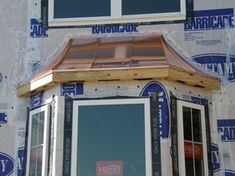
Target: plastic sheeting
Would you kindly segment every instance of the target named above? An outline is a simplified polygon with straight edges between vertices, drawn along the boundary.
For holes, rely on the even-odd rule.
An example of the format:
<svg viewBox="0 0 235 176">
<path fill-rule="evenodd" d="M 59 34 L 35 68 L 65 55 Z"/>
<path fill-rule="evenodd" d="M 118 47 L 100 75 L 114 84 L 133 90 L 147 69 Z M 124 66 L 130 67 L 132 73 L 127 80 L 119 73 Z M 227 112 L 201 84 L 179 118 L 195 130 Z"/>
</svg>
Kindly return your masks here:
<svg viewBox="0 0 235 176">
<path fill-rule="evenodd" d="M 75 36 L 79 38 L 90 37 L 96 38 L 100 36 L 142 36 L 148 34 L 163 34 L 169 42 L 173 44 L 174 49 L 190 58 L 194 61 L 202 65 L 205 69 L 214 71 L 223 77 L 223 84 L 221 90 L 213 95 L 212 103 L 210 113 L 212 135 L 212 162 L 214 175 L 235 175 L 235 145 L 234 124 L 235 114 L 233 110 L 235 98 L 234 96 L 235 65 L 234 14 L 235 2 L 228 0 L 195 0 L 194 5 L 195 9 L 192 23 L 180 23 L 149 25 L 139 25 L 135 26 L 134 30 L 124 30 L 122 25 L 118 26 L 119 30 L 114 31 L 101 27 L 57 29 L 51 29 L 47 30 L 40 26 L 40 1 L 5 1 L 1 2 L 0 11 L 0 22 L 1 26 L 0 39 L 1 43 L 0 50 L 0 126 L 0 132 L 1 136 L 0 145 L 0 159 L 3 164 L 0 168 L 0 176 L 7 174 L 22 176 L 22 166 L 24 157 L 25 131 L 27 112 L 28 100 L 16 97 L 16 86 L 24 80 L 29 78 L 34 74 L 47 65 L 60 53 L 67 41 Z M 126 85 L 118 89 L 114 89 L 115 93 L 104 91 L 106 95 L 120 94 L 139 95 L 139 89 L 133 88 L 137 85 Z M 170 156 L 167 154 L 168 159 L 163 161 L 165 166 L 166 175 L 171 175 L 171 165 L 169 164 Z M 100 92 L 91 90 L 87 96 L 104 96 Z M 10 163 L 8 169 L 5 168 L 5 162 Z M 188 96 L 187 91 L 184 96 Z"/>
</svg>

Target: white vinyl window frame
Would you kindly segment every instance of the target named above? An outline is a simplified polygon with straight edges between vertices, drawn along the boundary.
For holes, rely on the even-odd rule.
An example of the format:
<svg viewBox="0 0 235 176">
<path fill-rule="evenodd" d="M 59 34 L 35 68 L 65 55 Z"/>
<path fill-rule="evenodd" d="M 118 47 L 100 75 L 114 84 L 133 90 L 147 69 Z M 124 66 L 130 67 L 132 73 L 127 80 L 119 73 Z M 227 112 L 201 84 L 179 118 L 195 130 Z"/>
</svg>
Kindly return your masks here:
<svg viewBox="0 0 235 176">
<path fill-rule="evenodd" d="M 77 147 L 78 141 L 77 143 L 78 137 L 78 133 L 77 135 L 79 112 L 79 106 L 85 106 L 112 105 L 119 105 L 142 104 L 144 105 L 145 131 L 145 162 L 146 176 L 152 176 L 152 157 L 151 153 L 152 149 L 151 140 L 151 135 L 150 106 L 150 99 L 148 98 L 136 98 L 132 99 L 116 99 L 88 100 L 81 100 L 73 101 L 73 110 L 72 131 L 72 143 L 71 164 L 71 175 L 77 175 Z"/>
<path fill-rule="evenodd" d="M 178 138 L 178 148 L 179 170 L 180 176 L 186 176 L 185 158 L 184 139 L 184 134 L 183 115 L 183 107 L 186 107 L 196 109 L 200 111 L 201 123 L 202 138 L 203 152 L 203 160 L 204 172 L 204 176 L 208 176 L 208 162 L 207 147 L 206 130 L 205 113 L 204 106 L 202 105 L 192 103 L 184 101 L 178 100 L 177 101 L 177 113 L 178 121 L 177 119 Z"/>
<path fill-rule="evenodd" d="M 180 10 L 179 12 L 157 13 L 148 14 L 128 15 L 122 15 L 122 1 L 120 0 L 110 0 L 111 6 L 111 15 L 109 16 L 97 17 L 92 17 L 70 18 L 55 18 L 54 15 L 54 5 L 56 0 L 49 0 L 48 17 L 48 23 L 50 27 L 71 26 L 87 25 L 108 24 L 129 23 L 134 23 L 151 22 L 166 21 L 181 20 L 185 20 L 186 16 L 186 0 L 180 0 Z"/>
<path fill-rule="evenodd" d="M 42 161 L 42 175 L 40 176 L 47 176 L 48 158 L 48 153 L 49 129 L 49 105 L 45 105 L 41 107 L 30 111 L 29 116 L 29 120 L 28 135 L 27 152 L 27 156 L 26 171 L 26 175 L 28 176 L 32 176 L 30 175 L 29 175 L 30 163 L 30 159 L 31 139 L 32 123 L 32 119 L 33 115 L 35 115 L 39 113 L 44 112 L 44 122 L 43 139 L 43 144 Z"/>
</svg>

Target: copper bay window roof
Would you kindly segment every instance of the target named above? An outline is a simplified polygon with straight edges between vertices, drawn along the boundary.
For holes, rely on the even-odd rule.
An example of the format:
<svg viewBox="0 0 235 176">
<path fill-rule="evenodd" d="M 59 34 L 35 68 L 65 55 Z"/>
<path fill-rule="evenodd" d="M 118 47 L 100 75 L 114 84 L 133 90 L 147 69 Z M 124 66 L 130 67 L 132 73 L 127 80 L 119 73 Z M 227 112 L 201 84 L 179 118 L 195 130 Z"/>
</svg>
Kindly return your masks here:
<svg viewBox="0 0 235 176">
<path fill-rule="evenodd" d="M 75 38 L 69 40 L 66 46 L 59 56 L 45 69 L 41 72 L 35 75 L 32 80 L 18 87 L 18 95 L 20 96 L 32 94 L 36 92 L 41 91 L 56 84 L 60 83 L 92 81 L 107 81 L 130 80 L 135 80 L 154 79 L 175 81 L 198 87 L 205 88 L 210 90 L 219 88 L 219 79 L 201 71 L 184 60 L 165 40 L 162 36 L 149 36 L 147 37 L 117 37 L 95 38 L 83 39 Z"/>
</svg>

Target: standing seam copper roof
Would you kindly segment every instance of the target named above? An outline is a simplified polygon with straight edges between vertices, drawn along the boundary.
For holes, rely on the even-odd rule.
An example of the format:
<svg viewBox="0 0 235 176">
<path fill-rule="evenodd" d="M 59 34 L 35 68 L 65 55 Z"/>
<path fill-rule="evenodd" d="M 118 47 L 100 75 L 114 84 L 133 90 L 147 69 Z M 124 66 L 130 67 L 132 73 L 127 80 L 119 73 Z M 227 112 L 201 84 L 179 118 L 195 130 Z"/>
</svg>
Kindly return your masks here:
<svg viewBox="0 0 235 176">
<path fill-rule="evenodd" d="M 94 40 L 93 38 L 90 42 L 88 38 L 86 42 L 80 44 L 75 41 L 80 39 L 71 39 L 68 43 L 65 49 L 55 62 L 48 67 L 47 70 L 58 70 L 62 69 L 66 70 L 71 69 L 76 69 L 81 70 L 86 69 L 99 69 L 122 68 L 147 67 L 166 67 L 166 66 L 178 68 L 178 69 L 193 73 L 197 72 L 195 68 L 194 68 L 179 57 L 171 47 L 167 44 L 162 36 L 151 37 L 143 38 L 139 37 L 121 38 L 106 41 L 99 38 Z M 119 54 L 122 52 L 124 54 Z M 115 54 L 115 50 L 117 51 Z"/>
<path fill-rule="evenodd" d="M 154 72 L 158 71 L 163 71 L 163 69 L 168 69 L 168 75 L 158 75 L 157 78 L 161 78 L 167 79 L 171 77 L 173 81 L 187 82 L 191 85 L 202 87 L 208 87 L 202 83 L 206 80 L 199 81 L 205 78 L 209 81 L 216 81 L 217 89 L 219 84 L 218 79 L 197 69 L 182 58 L 165 40 L 162 36 L 153 36 L 149 37 L 111 37 L 101 38 L 79 39 L 70 39 L 65 48 L 54 62 L 49 65 L 46 69 L 36 75 L 31 81 L 31 83 L 43 78 L 47 75 L 53 73 L 63 73 L 64 75 L 69 72 L 72 73 L 71 80 L 68 75 L 63 79 L 59 79 L 57 74 L 57 80 L 52 80 L 53 83 L 60 82 L 65 82 L 95 80 L 102 80 L 102 74 L 107 74 L 111 76 L 107 77 L 107 75 L 103 75 L 104 79 L 125 79 L 126 75 L 122 73 L 120 76 L 113 76 L 112 75 L 117 75 L 116 71 L 129 71 L 127 78 L 130 79 L 138 79 L 138 75 L 147 70 L 151 70 Z M 179 78 L 169 75 L 170 70 L 178 73 Z M 190 83 L 190 76 L 197 76 L 197 81 Z M 140 76 L 143 79 L 150 76 L 154 78 L 154 73 Z M 87 73 L 95 72 L 95 74 L 88 76 L 82 76 L 85 72 Z M 185 78 L 181 73 L 188 74 Z M 97 78 L 96 73 L 97 74 L 101 74 Z M 31 94 L 34 90 L 30 90 Z"/>
</svg>

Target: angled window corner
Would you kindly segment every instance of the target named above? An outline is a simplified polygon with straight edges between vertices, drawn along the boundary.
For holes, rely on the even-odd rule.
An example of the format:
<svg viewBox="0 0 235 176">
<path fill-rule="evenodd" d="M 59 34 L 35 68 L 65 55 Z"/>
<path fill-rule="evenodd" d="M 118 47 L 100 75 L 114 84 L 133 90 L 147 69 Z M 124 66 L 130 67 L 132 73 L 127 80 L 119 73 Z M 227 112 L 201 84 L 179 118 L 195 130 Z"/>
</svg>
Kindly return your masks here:
<svg viewBox="0 0 235 176">
<path fill-rule="evenodd" d="M 27 154 L 26 171 L 26 175 L 29 176 L 45 176 L 47 175 L 48 167 L 48 152 L 49 130 L 49 105 L 46 105 L 39 108 L 30 111 L 29 116 L 29 120 L 27 146 Z"/>
<path fill-rule="evenodd" d="M 179 100 L 177 102 L 177 109 L 178 123 L 177 121 L 178 134 L 179 164 L 179 173 L 183 176 L 187 175 L 198 176 L 209 176 L 208 159 L 207 147 L 206 126 L 205 107 L 202 105 L 192 103 Z"/>
</svg>

